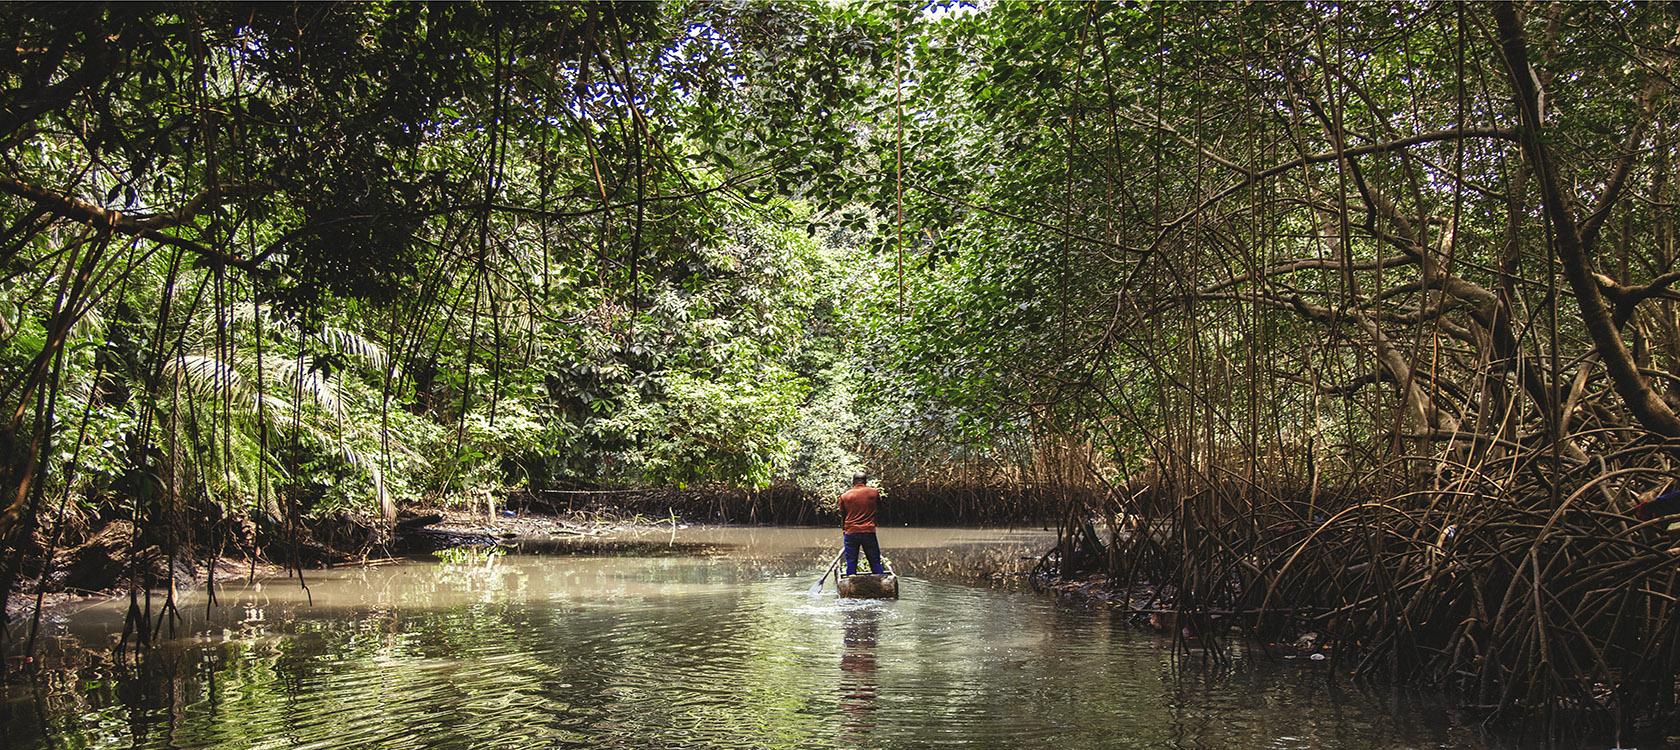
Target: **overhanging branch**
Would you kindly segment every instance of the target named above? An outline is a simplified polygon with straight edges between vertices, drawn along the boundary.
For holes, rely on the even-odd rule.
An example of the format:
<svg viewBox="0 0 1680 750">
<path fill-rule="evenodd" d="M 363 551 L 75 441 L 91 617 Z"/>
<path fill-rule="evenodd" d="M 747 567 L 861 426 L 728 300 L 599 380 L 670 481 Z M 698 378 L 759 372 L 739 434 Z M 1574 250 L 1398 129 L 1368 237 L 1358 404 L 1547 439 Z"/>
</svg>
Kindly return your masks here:
<svg viewBox="0 0 1680 750">
<path fill-rule="evenodd" d="M 139 237 L 190 252 L 217 263 L 250 271 L 255 267 L 255 261 L 220 251 L 208 246 L 163 231 L 188 223 L 207 205 L 217 200 L 266 189 L 258 186 L 246 186 L 209 192 L 189 201 L 179 210 L 163 214 L 136 216 L 105 208 L 84 200 L 26 183 L 9 176 L 0 175 L 0 191 L 32 202 L 37 206 L 62 218 L 96 228 L 105 228 L 119 234 Z"/>
</svg>

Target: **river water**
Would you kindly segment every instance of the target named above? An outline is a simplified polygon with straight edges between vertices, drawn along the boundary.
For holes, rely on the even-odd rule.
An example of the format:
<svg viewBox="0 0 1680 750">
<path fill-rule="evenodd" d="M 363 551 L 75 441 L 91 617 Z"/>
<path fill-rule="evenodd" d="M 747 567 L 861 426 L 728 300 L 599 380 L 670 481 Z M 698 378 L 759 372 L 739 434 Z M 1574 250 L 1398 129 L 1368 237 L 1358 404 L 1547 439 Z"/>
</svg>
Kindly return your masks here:
<svg viewBox="0 0 1680 750">
<path fill-rule="evenodd" d="M 1393 692 L 1365 693 L 1326 673 L 1329 662 L 1277 661 L 1235 649 L 1211 668 L 1197 654 L 1175 661 L 1171 644 L 1099 609 L 1070 606 L 1005 582 L 974 580 L 980 572 L 1018 569 L 1050 540 L 1040 531 L 882 530 L 882 543 L 901 576 L 902 599 L 890 602 L 843 600 L 807 592 L 838 536 L 818 529 L 697 528 L 582 540 L 527 541 L 509 555 L 446 562 L 429 559 L 311 574 L 307 593 L 292 579 L 224 587 L 208 615 L 202 599 L 189 599 L 175 633 L 135 667 L 112 657 L 126 601 L 53 610 L 37 650 L 40 678 L 6 687 L 0 747 L 189 748 L 1058 748 L 1376 748 L 1479 747 L 1477 737 L 1423 697 Z"/>
</svg>

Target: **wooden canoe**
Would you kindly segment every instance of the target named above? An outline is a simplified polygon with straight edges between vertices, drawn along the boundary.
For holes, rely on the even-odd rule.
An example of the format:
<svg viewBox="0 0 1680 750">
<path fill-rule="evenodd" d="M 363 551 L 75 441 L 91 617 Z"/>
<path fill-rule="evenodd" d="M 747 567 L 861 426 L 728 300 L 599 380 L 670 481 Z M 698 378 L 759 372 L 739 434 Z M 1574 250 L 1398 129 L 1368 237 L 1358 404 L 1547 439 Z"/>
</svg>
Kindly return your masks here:
<svg viewBox="0 0 1680 750">
<path fill-rule="evenodd" d="M 894 599 L 898 598 L 898 584 L 896 576 L 890 572 L 883 574 L 860 574 L 848 576 L 839 576 L 837 587 L 839 596 L 843 598 L 861 598 Z"/>
</svg>

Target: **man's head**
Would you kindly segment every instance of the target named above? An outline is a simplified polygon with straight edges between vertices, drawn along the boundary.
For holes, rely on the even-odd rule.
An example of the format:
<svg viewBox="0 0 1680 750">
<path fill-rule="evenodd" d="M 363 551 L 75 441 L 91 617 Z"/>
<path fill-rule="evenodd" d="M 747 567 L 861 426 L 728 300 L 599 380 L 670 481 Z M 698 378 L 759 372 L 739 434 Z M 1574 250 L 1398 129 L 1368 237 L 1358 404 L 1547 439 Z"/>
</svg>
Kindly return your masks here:
<svg viewBox="0 0 1680 750">
<path fill-rule="evenodd" d="M 861 486 L 867 484 L 869 476 L 866 472 L 861 471 L 854 473 L 852 480 L 853 486 Z"/>
</svg>

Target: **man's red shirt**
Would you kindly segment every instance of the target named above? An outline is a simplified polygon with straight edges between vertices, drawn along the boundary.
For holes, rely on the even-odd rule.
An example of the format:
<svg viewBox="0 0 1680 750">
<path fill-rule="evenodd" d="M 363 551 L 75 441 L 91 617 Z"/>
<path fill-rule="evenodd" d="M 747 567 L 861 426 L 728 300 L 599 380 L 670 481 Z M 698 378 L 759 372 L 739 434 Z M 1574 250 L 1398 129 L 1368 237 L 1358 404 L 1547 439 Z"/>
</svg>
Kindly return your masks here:
<svg viewBox="0 0 1680 750">
<path fill-rule="evenodd" d="M 872 533 L 876 531 L 875 519 L 879 498 L 879 491 L 869 486 L 854 486 L 839 497 L 839 508 L 843 518 L 842 525 L 842 532 L 847 534 L 858 533 Z"/>
</svg>

